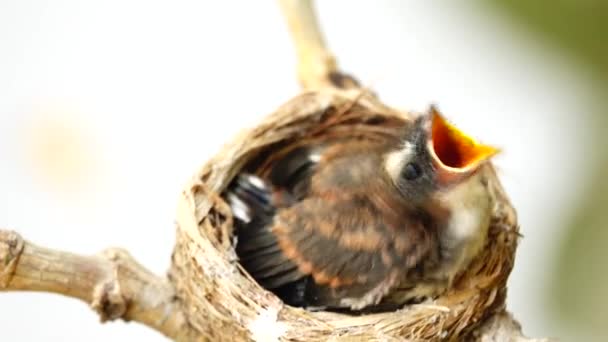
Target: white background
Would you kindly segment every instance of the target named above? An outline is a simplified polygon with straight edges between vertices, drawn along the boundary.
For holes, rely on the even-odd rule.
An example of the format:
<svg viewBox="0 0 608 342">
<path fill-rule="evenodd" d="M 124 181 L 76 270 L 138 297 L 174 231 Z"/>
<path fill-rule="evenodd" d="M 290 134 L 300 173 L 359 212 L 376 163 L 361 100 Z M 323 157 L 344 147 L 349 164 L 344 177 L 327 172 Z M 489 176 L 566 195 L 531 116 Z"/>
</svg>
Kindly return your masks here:
<svg viewBox="0 0 608 342">
<path fill-rule="evenodd" d="M 145 265 L 160 275 L 167 270 L 174 238 L 174 211 L 181 186 L 223 143 L 297 93 L 293 47 L 275 1 L 84 1 L 0 0 L 0 227 L 15 229 L 34 242 L 79 253 L 94 253 L 110 246 L 123 246 Z M 570 336 L 569 328 L 552 321 L 543 304 L 547 275 L 554 270 L 554 253 L 561 237 L 561 224 L 572 214 L 568 209 L 583 192 L 566 180 L 590 169 L 589 161 L 576 152 L 592 145 L 586 124 L 586 79 L 575 66 L 494 12 L 481 12 L 461 2 L 433 1 L 339 1 L 319 3 L 320 19 L 329 42 L 344 69 L 357 75 L 363 83 L 373 86 L 387 103 L 403 109 L 423 110 L 433 101 L 458 126 L 487 142 L 503 147 L 504 153 L 496 159 L 504 183 L 519 211 L 523 237 L 510 283 L 509 305 L 531 336 Z M 166 340 L 143 326 L 119 322 L 100 325 L 97 316 L 79 301 L 48 294 L 1 293 L 0 302 L 1 341 L 87 341 Z"/>
</svg>

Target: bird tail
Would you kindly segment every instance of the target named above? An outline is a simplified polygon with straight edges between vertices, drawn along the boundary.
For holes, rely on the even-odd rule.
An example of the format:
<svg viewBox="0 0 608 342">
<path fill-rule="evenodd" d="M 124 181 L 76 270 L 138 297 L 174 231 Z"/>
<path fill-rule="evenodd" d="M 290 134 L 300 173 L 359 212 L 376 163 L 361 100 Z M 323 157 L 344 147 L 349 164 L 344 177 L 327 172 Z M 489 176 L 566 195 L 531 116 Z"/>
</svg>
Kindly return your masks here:
<svg viewBox="0 0 608 342">
<path fill-rule="evenodd" d="M 291 152 L 284 158 L 278 161 L 271 171 L 268 183 L 253 174 L 243 172 L 237 176 L 228 189 L 226 197 L 232 209 L 234 217 L 242 223 L 248 224 L 257 217 L 262 218 L 274 215 L 276 207 L 287 207 L 299 200 L 306 192 L 313 169 L 320 158 L 321 148 L 301 147 Z"/>
<path fill-rule="evenodd" d="M 260 178 L 254 175 L 246 173 L 240 173 L 228 189 L 226 197 L 233 213 L 234 218 L 242 224 L 247 224 L 251 222 L 258 216 L 266 216 L 271 217 L 274 213 L 275 208 L 272 203 L 272 193 L 269 185 Z"/>
</svg>

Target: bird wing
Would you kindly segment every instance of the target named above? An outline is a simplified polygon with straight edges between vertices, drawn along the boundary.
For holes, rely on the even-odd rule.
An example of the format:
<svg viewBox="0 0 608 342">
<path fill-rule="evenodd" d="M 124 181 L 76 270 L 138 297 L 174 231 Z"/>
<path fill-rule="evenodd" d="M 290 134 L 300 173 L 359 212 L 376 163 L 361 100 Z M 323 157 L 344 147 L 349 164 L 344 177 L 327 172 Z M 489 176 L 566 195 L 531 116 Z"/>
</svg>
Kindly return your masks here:
<svg viewBox="0 0 608 342">
<path fill-rule="evenodd" d="M 312 276 L 317 287 L 309 296 L 308 301 L 320 305 L 340 306 L 339 297 L 360 297 L 371 291 L 390 278 L 407 276 L 409 270 L 413 269 L 432 247 L 431 230 L 425 227 L 425 221 L 409 214 L 406 219 L 393 221 L 401 223 L 398 227 L 384 217 L 381 210 L 370 196 L 360 195 L 346 199 L 308 198 L 289 208 L 279 212 L 271 229 L 283 253 L 282 258 L 287 257 L 290 262 L 296 265 L 299 273 Z"/>
<path fill-rule="evenodd" d="M 235 226 L 238 239 L 236 250 L 242 265 L 256 280 L 259 284 L 268 289 L 275 289 L 301 280 L 307 276 L 298 271 L 298 265 L 285 256 L 280 247 L 276 235 L 270 230 L 278 207 L 284 207 L 302 199 L 307 191 L 311 174 L 319 158 L 322 147 L 301 147 L 292 151 L 276 162 L 271 171 L 268 183 L 253 175 L 240 174 L 230 187 L 227 195 L 236 219 Z"/>
<path fill-rule="evenodd" d="M 236 251 L 242 266 L 265 288 L 273 289 L 285 284 L 296 281 L 305 276 L 299 272 L 297 266 L 286 257 L 280 248 L 276 237 L 270 230 L 276 212 L 276 208 L 271 190 L 266 183 L 256 176 L 245 174 L 240 174 L 231 186 L 227 194 L 235 219 L 235 225 L 237 240 Z"/>
</svg>

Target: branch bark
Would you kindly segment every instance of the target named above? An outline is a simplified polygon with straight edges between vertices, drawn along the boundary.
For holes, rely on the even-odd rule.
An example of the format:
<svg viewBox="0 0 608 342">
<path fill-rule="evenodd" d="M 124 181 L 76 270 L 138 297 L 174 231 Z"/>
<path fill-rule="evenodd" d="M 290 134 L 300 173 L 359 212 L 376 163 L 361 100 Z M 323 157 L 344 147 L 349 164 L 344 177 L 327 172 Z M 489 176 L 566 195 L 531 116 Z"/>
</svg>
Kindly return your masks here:
<svg viewBox="0 0 608 342">
<path fill-rule="evenodd" d="M 174 289 L 167 279 L 161 278 L 151 273 L 138 263 L 125 250 L 113 248 L 92 256 L 83 256 L 41 247 L 24 240 L 19 234 L 13 231 L 0 230 L 0 291 L 39 291 L 55 293 L 82 300 L 90 305 L 99 315 L 102 322 L 110 320 L 120 319 L 142 323 L 158 331 L 172 339 L 185 341 L 192 340 L 196 333 L 189 325 L 176 300 Z"/>
<path fill-rule="evenodd" d="M 343 88 L 357 87 L 358 83 L 353 77 L 339 72 L 338 66 L 335 57 L 327 47 L 320 28 L 315 12 L 313 4 L 311 0 L 279 0 L 280 7 L 286 20 L 296 49 L 297 67 L 297 71 L 299 80 L 303 89 L 318 89 L 329 86 Z"/>
</svg>

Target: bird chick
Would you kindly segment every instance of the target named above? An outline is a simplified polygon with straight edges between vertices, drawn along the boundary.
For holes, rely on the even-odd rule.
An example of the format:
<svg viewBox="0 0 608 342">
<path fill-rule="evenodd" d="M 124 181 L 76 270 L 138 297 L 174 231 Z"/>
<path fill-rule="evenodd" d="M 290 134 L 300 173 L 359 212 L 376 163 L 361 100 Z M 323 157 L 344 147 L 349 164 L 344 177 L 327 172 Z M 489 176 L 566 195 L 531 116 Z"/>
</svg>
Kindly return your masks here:
<svg viewBox="0 0 608 342">
<path fill-rule="evenodd" d="M 297 149 L 275 164 L 269 178 L 264 180 L 249 174 L 240 174 L 226 193 L 233 211 L 238 242 L 236 248 L 241 264 L 262 286 L 274 292 L 287 303 L 294 306 L 357 310 L 366 309 L 380 310 L 396 308 L 414 299 L 436 296 L 449 287 L 456 275 L 463 271 L 484 246 L 490 221 L 492 204 L 485 180 L 484 165 L 498 152 L 496 148 L 479 143 L 446 121 L 435 108 L 431 108 L 404 129 L 401 141 L 369 142 L 358 140 L 341 141 L 327 146 L 314 146 Z"/>
</svg>

